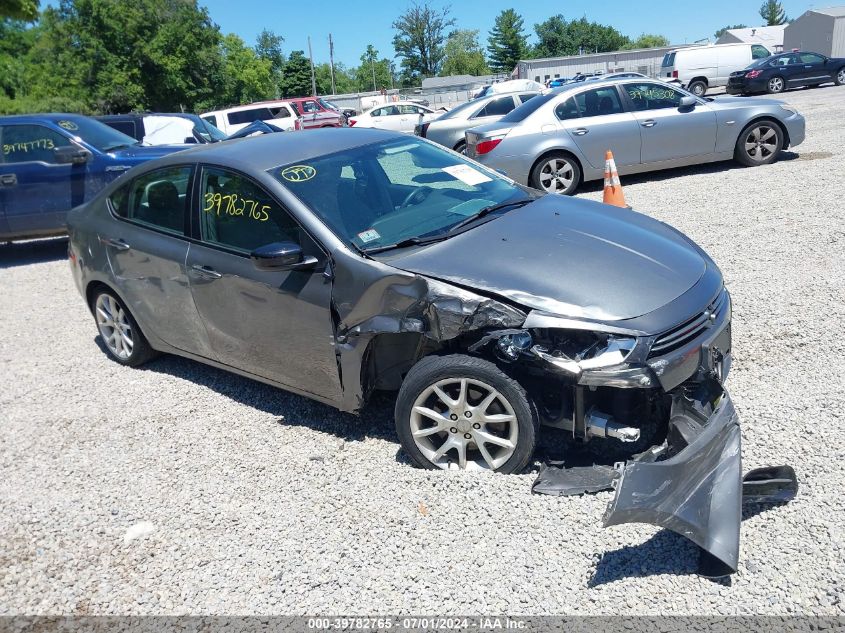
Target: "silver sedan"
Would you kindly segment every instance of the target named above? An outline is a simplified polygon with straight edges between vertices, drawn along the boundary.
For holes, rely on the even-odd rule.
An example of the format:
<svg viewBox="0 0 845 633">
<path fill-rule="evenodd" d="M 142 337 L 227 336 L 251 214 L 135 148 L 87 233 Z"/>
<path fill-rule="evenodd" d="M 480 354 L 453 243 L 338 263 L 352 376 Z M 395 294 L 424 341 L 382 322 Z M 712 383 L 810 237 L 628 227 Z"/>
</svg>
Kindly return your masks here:
<svg viewBox="0 0 845 633">
<path fill-rule="evenodd" d="M 467 154 L 478 161 L 507 175 L 518 182 L 552 193 L 572 194 L 580 183 L 603 178 L 606 150 L 612 150 L 620 175 L 733 159 L 748 166 L 767 164 L 776 160 L 781 150 L 798 145 L 804 140 L 805 124 L 803 116 L 791 107 L 772 99 L 731 97 L 699 98 L 677 87 L 655 80 L 634 78 L 624 80 L 583 83 L 552 90 L 530 100 L 495 123 L 472 128 L 466 132 Z"/>
<path fill-rule="evenodd" d="M 418 125 L 415 130 L 416 134 L 460 153 L 465 153 L 465 130 L 480 125 L 495 122 L 531 98 L 540 94 L 539 91 L 525 91 L 516 93 L 496 94 L 473 100 L 456 107 L 437 119 Z"/>
</svg>

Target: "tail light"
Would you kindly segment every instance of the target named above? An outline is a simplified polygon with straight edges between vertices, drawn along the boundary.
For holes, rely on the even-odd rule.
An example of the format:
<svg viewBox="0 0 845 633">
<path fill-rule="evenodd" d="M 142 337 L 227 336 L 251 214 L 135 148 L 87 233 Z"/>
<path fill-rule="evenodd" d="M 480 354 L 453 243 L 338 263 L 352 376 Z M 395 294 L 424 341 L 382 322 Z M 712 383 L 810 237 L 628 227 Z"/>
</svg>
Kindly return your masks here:
<svg viewBox="0 0 845 633">
<path fill-rule="evenodd" d="M 351 117 L 348 121 L 348 123 L 349 127 L 350 127 L 354 126 L 357 122 L 357 120 L 352 118 Z"/>
<path fill-rule="evenodd" d="M 296 131 L 300 131 L 303 129 L 302 124 L 302 119 L 300 118 L 296 118 L 294 122 L 294 130 Z"/>
<path fill-rule="evenodd" d="M 476 144 L 475 151 L 476 155 L 480 155 L 488 153 L 494 149 L 502 140 L 502 138 L 498 138 L 494 139 L 490 139 L 486 140 L 480 142 Z"/>
<path fill-rule="evenodd" d="M 761 70 L 752 70 L 744 75 L 748 78 L 753 79 L 759 76 L 762 72 Z"/>
<path fill-rule="evenodd" d="M 672 78 L 676 78 L 675 79 L 679 78 L 679 74 L 678 70 L 673 70 L 672 73 Z"/>
</svg>

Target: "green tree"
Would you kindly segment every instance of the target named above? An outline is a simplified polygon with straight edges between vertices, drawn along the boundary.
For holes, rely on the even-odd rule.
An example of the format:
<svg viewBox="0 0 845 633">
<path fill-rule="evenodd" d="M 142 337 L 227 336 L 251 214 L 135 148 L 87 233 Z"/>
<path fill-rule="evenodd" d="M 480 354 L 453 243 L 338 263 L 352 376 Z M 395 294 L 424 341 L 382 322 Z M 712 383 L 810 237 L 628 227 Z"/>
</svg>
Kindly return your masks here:
<svg viewBox="0 0 845 633">
<path fill-rule="evenodd" d="M 620 50 L 630 43 L 630 39 L 612 27 L 588 21 L 583 17 L 577 20 L 568 21 L 561 15 L 556 15 L 539 24 L 535 24 L 535 31 L 539 41 L 535 49 L 535 54 L 539 57 L 548 57 L 563 56 Z"/>
<path fill-rule="evenodd" d="M 767 26 L 786 24 L 789 20 L 781 3 L 777 0 L 765 0 L 759 10 L 760 16 L 764 19 Z"/>
<path fill-rule="evenodd" d="M 256 54 L 260 59 L 269 61 L 271 65 L 271 69 L 274 75 L 280 75 L 285 63 L 285 57 L 282 48 L 284 38 L 265 28 L 257 37 L 254 49 Z"/>
<path fill-rule="evenodd" d="M 478 41 L 478 30 L 456 30 L 449 34 L 444 47 L 445 58 L 439 75 L 444 76 L 465 74 L 472 75 L 483 75 L 491 73 L 487 64 L 482 50 Z"/>
<path fill-rule="evenodd" d="M 28 89 L 27 56 L 35 40 L 37 28 L 28 28 L 25 22 L 18 20 L 0 19 L 0 95 L 4 95 L 9 99 L 26 95 Z"/>
<path fill-rule="evenodd" d="M 528 56 L 529 52 L 527 41 L 527 35 L 523 33 L 524 22 L 522 17 L 513 9 L 504 10 L 496 17 L 494 27 L 489 33 L 487 50 L 490 60 L 490 67 L 496 72 L 511 72 L 519 60 Z"/>
<path fill-rule="evenodd" d="M 335 94 L 342 94 L 357 92 L 357 82 L 356 75 L 357 69 L 351 71 L 342 63 L 336 61 L 334 70 L 335 72 Z M 325 62 L 315 65 L 315 75 L 318 94 L 325 95 L 332 94 L 331 67 L 329 63 Z"/>
<path fill-rule="evenodd" d="M 455 24 L 455 20 L 450 18 L 448 7 L 441 10 L 434 9 L 426 2 L 421 5 L 415 3 L 394 21 L 392 26 L 396 31 L 393 40 L 393 45 L 398 57 L 402 59 L 403 76 L 406 82 L 416 81 L 423 77 L 435 76 L 440 70 L 445 53 L 444 44 L 446 37 L 446 29 Z"/>
<path fill-rule="evenodd" d="M 630 50 L 650 48 L 665 47 L 670 45 L 669 39 L 662 35 L 654 34 L 647 34 L 643 33 L 636 39 L 621 47 L 624 50 Z"/>
<path fill-rule="evenodd" d="M 311 79 L 310 62 L 301 49 L 297 51 L 292 51 L 284 66 L 282 78 L 280 87 L 283 97 L 299 97 L 311 95 Z"/>
<path fill-rule="evenodd" d="M 356 75 L 356 84 L 361 91 L 368 91 L 386 89 L 391 88 L 392 84 L 390 62 L 387 58 L 378 59 L 379 53 L 372 44 L 368 44 L 367 49 L 360 58 L 362 64 L 357 68 Z"/>
<path fill-rule="evenodd" d="M 749 28 L 744 24 L 737 24 L 735 25 L 731 25 L 723 27 L 718 30 L 714 33 L 714 38 L 717 40 L 729 30 L 738 29 Z"/>
<path fill-rule="evenodd" d="M 272 62 L 267 59 L 263 59 L 238 36 L 234 34 L 229 34 L 224 37 L 222 42 L 223 64 L 223 92 L 220 105 L 239 105 L 277 97 L 277 85 L 272 70 Z"/>
<path fill-rule="evenodd" d="M 0 0 L 0 19 L 9 18 L 31 22 L 37 19 L 39 11 L 39 0 Z"/>
</svg>

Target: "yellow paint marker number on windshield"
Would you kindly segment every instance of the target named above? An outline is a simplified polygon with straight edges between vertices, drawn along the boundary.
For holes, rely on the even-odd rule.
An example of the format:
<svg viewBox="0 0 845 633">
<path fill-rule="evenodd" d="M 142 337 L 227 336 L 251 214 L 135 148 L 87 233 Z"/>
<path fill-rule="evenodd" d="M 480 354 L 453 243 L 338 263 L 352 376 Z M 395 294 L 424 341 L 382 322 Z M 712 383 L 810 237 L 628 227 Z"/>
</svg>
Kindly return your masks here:
<svg viewBox="0 0 845 633">
<path fill-rule="evenodd" d="M 309 165 L 293 165 L 282 170 L 280 174 L 282 178 L 290 182 L 303 182 L 309 180 L 315 176 L 317 172 L 315 168 Z"/>
<path fill-rule="evenodd" d="M 225 195 L 218 193 L 207 192 L 204 197 L 205 201 L 204 211 L 208 213 L 212 213 L 218 216 L 225 215 L 236 217 L 243 216 L 259 221 L 267 221 L 269 218 L 269 211 L 272 206 L 265 204 L 261 205 L 260 201 L 243 198 L 234 193 Z"/>
</svg>

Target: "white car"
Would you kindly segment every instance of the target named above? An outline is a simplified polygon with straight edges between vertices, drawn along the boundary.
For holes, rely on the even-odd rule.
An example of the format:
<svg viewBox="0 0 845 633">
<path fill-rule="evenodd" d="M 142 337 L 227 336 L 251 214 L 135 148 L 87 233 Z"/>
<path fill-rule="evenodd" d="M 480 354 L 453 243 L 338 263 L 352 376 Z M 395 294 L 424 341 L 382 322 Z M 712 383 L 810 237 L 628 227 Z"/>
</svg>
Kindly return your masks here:
<svg viewBox="0 0 845 633">
<path fill-rule="evenodd" d="M 350 118 L 348 122 L 349 126 L 377 128 L 407 133 L 413 133 L 417 125 L 434 120 L 442 114 L 429 108 L 410 101 L 400 101 L 377 106 L 361 114 Z"/>
<path fill-rule="evenodd" d="M 665 54 L 661 66 L 659 77 L 665 81 L 678 83 L 698 97 L 703 96 L 709 88 L 726 86 L 731 73 L 744 69 L 756 60 L 769 57 L 771 53 L 764 45 L 753 43 L 731 43 L 715 45 L 694 46 L 673 50 Z"/>
<path fill-rule="evenodd" d="M 290 103 L 283 101 L 269 101 L 247 105 L 234 107 L 210 112 L 202 113 L 201 118 L 215 126 L 229 136 L 257 120 L 261 120 L 269 123 L 286 131 L 294 131 L 303 129 L 302 119 Z"/>
</svg>

